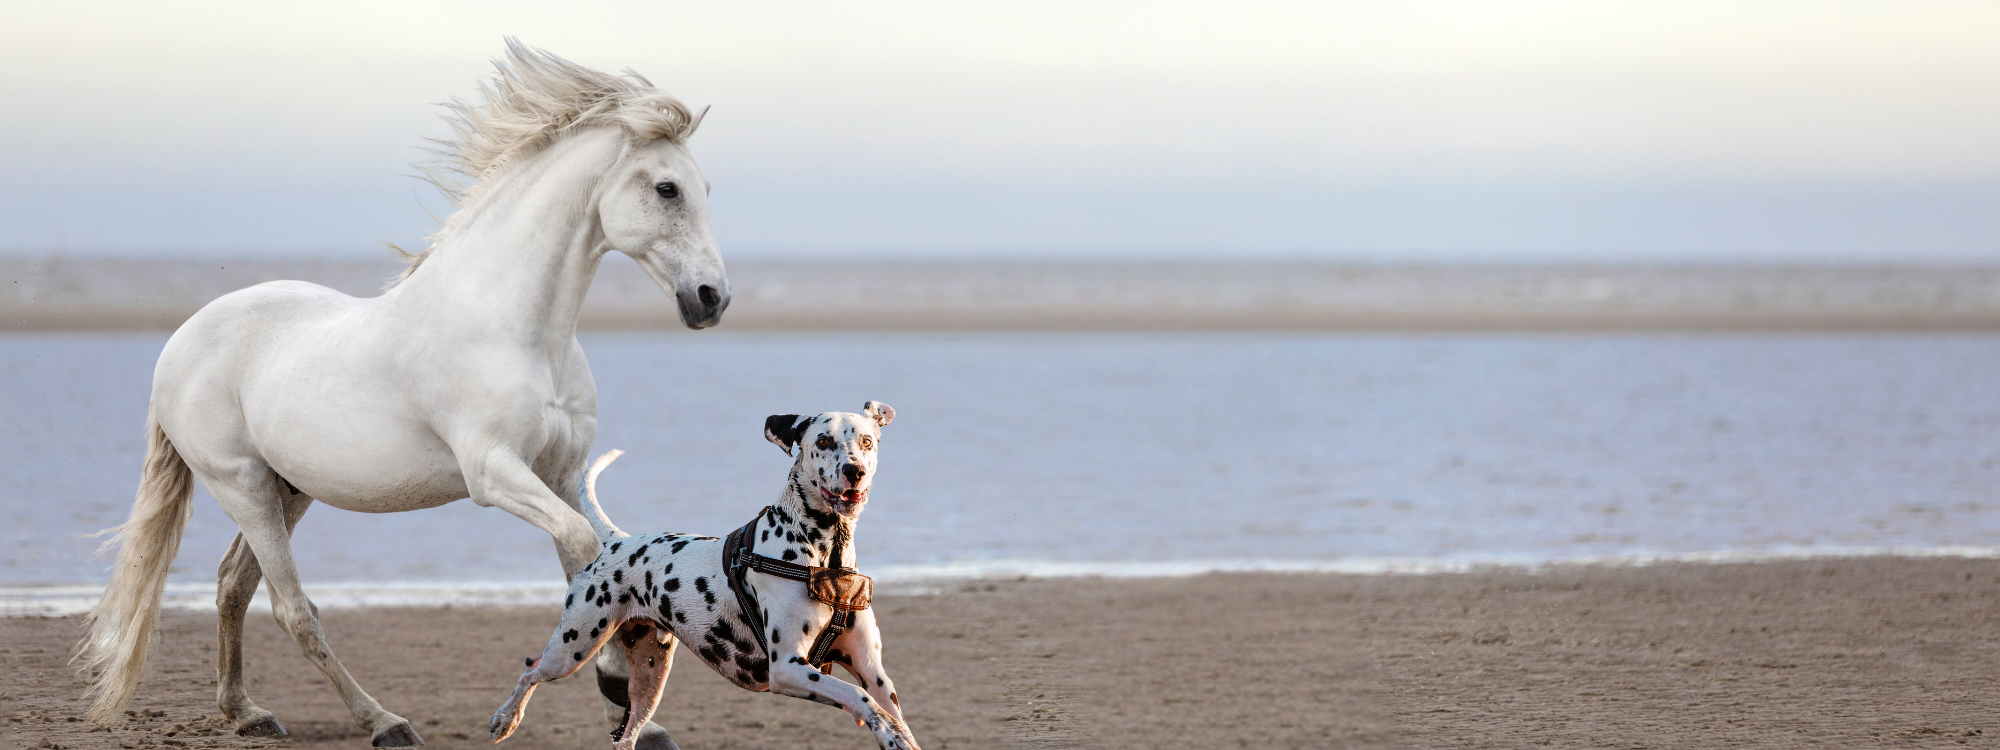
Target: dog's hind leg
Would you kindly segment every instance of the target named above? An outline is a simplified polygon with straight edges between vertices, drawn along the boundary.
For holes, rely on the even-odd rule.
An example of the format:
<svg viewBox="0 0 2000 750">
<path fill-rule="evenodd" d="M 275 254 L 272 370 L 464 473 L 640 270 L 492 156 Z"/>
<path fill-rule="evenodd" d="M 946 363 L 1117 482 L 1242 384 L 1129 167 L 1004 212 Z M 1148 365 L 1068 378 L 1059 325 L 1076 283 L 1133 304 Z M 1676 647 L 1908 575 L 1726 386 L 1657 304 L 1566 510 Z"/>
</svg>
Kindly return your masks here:
<svg viewBox="0 0 2000 750">
<path fill-rule="evenodd" d="M 583 667 L 587 658 L 599 652 L 622 624 L 615 618 L 617 605 L 608 602 L 608 596 L 600 599 L 596 589 L 600 581 L 585 573 L 579 573 L 572 580 L 561 621 L 539 657 L 529 659 L 513 693 L 494 714 L 489 725 L 492 741 L 497 743 L 512 734 L 522 720 L 526 705 L 538 684 L 572 675 Z"/>
<path fill-rule="evenodd" d="M 595 663 L 597 670 L 597 684 L 603 698 L 606 719 L 612 723 L 615 730 L 621 726 L 631 704 L 631 696 L 629 659 L 621 643 L 614 641 L 598 653 Z M 680 750 L 665 728 L 658 724 L 649 721 L 642 726 L 636 741 L 636 750 Z"/>
<path fill-rule="evenodd" d="M 254 704 L 247 695 L 242 674 L 242 628 L 247 611 L 262 576 L 258 561 L 239 531 L 219 565 L 217 595 L 218 619 L 217 704 L 224 717 L 235 724 L 237 735 L 254 737 L 282 737 L 288 734 L 272 713 Z M 288 534 L 293 529 L 312 502 L 312 497 L 301 494 L 290 494 L 285 501 L 284 506 Z"/>
<path fill-rule="evenodd" d="M 671 670 L 673 653 L 677 644 L 676 639 L 668 632 L 650 626 L 629 624 L 621 630 L 618 641 L 625 651 L 628 668 L 628 704 L 624 722 L 614 733 L 616 750 L 633 750 L 643 738 L 642 727 L 659 725 L 650 723 Z M 664 738 L 670 746 L 673 740 Z"/>
</svg>

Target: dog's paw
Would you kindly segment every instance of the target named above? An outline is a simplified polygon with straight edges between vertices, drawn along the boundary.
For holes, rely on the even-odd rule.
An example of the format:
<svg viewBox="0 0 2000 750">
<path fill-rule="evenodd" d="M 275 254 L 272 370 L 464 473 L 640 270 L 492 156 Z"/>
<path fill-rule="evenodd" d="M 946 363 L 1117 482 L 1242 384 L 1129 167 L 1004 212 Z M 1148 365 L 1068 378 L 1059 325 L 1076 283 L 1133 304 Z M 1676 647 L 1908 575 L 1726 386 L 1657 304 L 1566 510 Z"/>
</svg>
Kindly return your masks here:
<svg viewBox="0 0 2000 750">
<path fill-rule="evenodd" d="M 518 719 L 512 716 L 504 708 L 494 714 L 489 725 L 489 730 L 492 742 L 497 744 L 511 735 L 518 723 Z"/>
<path fill-rule="evenodd" d="M 905 725 L 894 717 L 885 713 L 876 715 L 869 720 L 864 725 L 875 734 L 882 750 L 920 750 L 912 734 Z"/>
</svg>

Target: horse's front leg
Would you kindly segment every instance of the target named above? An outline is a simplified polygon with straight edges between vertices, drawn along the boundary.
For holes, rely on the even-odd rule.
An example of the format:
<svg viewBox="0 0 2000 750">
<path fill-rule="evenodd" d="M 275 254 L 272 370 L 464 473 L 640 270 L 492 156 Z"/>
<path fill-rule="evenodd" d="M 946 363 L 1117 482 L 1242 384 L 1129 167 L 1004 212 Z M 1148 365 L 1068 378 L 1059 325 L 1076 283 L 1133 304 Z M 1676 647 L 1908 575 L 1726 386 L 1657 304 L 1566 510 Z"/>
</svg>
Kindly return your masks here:
<svg viewBox="0 0 2000 750">
<path fill-rule="evenodd" d="M 470 453 L 453 446 L 458 453 L 462 472 L 471 498 L 477 505 L 497 507 L 549 533 L 555 539 L 564 572 L 570 575 L 597 557 L 601 550 L 600 542 L 582 514 L 558 497 L 518 453 L 503 447 Z"/>
</svg>

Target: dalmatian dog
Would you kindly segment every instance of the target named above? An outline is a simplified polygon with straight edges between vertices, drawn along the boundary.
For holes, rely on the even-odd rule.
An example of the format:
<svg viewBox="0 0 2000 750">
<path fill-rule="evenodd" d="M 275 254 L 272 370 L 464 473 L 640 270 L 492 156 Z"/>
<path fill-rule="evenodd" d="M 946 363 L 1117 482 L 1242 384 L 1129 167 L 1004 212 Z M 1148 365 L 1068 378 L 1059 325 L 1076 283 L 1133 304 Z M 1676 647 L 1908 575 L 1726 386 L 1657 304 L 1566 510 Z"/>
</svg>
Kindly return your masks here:
<svg viewBox="0 0 2000 750">
<path fill-rule="evenodd" d="M 873 584 L 853 570 L 852 529 L 867 501 L 877 463 L 880 430 L 895 418 L 892 407 L 870 400 L 860 413 L 828 412 L 813 416 L 775 415 L 766 420 L 765 436 L 795 459 L 781 498 L 728 538 L 671 533 L 633 536 L 620 531 L 604 514 L 595 494 L 595 478 L 622 452 L 613 450 L 598 459 L 585 477 L 586 515 L 601 540 L 602 553 L 572 578 L 560 623 L 539 657 L 530 657 L 514 691 L 490 721 L 491 738 L 497 743 L 508 737 L 522 721 L 526 704 L 538 684 L 572 675 L 614 637 L 626 647 L 629 676 L 625 720 L 612 734 L 616 750 L 631 750 L 657 706 L 678 643 L 688 642 L 702 661 L 740 688 L 806 699 L 839 707 L 872 732 L 883 750 L 920 750 L 902 717 L 898 695 L 880 660 L 881 645 L 873 610 L 866 608 Z M 833 664 L 842 665 L 858 684 L 831 677 Z"/>
</svg>

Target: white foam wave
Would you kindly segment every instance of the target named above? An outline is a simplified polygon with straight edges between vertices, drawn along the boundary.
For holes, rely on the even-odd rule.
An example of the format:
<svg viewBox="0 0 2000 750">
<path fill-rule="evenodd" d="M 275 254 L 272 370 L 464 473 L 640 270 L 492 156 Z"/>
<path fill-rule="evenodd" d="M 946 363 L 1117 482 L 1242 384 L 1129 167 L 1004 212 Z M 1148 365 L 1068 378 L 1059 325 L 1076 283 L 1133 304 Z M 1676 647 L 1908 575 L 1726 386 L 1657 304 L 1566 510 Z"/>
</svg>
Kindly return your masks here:
<svg viewBox="0 0 2000 750">
<path fill-rule="evenodd" d="M 939 594 L 947 584 L 980 580 L 1075 578 L 1079 577 L 1132 578 L 1182 577 L 1214 573 L 1310 573 L 1364 575 L 1426 575 L 1509 569 L 1537 572 L 1573 565 L 1647 566 L 1670 563 L 1739 563 L 1860 557 L 1967 558 L 2000 558 L 2000 547 L 1951 546 L 1947 547 L 1811 547 L 1632 554 L 1555 558 L 1530 555 L 1473 555 L 1454 557 L 1380 557 L 1321 560 L 1209 560 L 1138 562 L 1090 562 L 1029 560 L 990 560 L 918 565 L 884 565 L 869 569 L 883 595 Z M 567 586 L 553 582 L 373 582 L 307 585 L 307 594 L 322 609 L 439 606 L 499 607 L 514 606 L 552 606 L 563 599 Z M 63 616 L 86 613 L 102 594 L 102 584 L 0 586 L 0 617 Z M 213 583 L 169 583 L 162 604 L 173 610 L 214 611 L 216 589 Z M 251 606 L 253 610 L 270 611 L 267 595 L 260 590 Z"/>
</svg>

